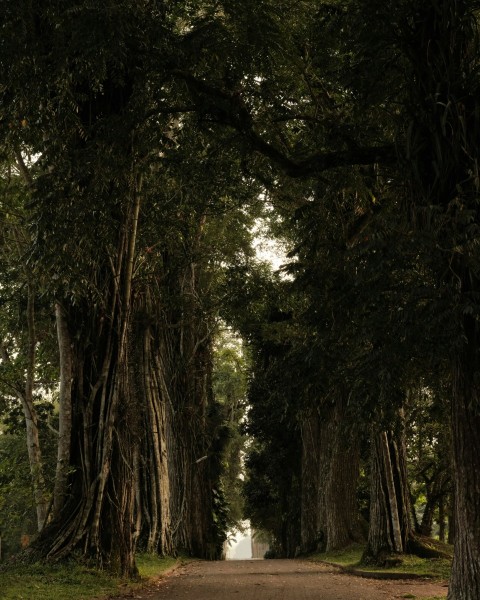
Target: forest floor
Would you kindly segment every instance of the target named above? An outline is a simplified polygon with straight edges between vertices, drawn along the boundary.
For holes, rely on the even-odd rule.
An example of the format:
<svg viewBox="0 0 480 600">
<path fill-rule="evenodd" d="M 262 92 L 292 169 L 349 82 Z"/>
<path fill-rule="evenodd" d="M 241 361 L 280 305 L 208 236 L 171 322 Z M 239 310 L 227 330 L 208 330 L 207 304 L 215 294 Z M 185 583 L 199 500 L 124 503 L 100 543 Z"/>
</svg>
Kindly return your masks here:
<svg viewBox="0 0 480 600">
<path fill-rule="evenodd" d="M 382 580 L 368 579 L 345 573 L 332 566 L 312 563 L 299 560 L 280 560 L 246 560 L 210 562 L 196 561 L 181 566 L 169 576 L 158 580 L 142 590 L 134 591 L 129 597 L 141 600 L 212 600 L 236 598 L 240 600 L 386 600 L 407 599 L 426 600 L 441 599 L 447 596 L 447 583 L 442 581 L 416 580 Z M 110 600 L 125 600 L 125 596 L 118 596 Z"/>
</svg>

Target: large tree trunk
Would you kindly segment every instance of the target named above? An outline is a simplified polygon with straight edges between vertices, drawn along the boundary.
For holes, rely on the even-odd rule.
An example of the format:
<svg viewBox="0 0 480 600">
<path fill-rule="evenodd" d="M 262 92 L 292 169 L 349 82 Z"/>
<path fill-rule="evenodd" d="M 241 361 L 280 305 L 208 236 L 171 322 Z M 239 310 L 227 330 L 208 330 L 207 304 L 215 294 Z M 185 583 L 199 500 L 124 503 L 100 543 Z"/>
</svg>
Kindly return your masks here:
<svg viewBox="0 0 480 600">
<path fill-rule="evenodd" d="M 194 332 L 195 337 L 189 340 L 195 343 L 187 348 L 188 332 L 181 327 L 177 332 L 174 347 L 177 353 L 172 356 L 175 363 L 169 387 L 172 401 L 169 407 L 169 432 L 168 443 L 171 477 L 171 505 L 174 546 L 188 554 L 208 559 L 218 558 L 218 551 L 213 517 L 214 507 L 213 490 L 218 482 L 211 475 L 212 464 L 217 458 L 212 455 L 213 434 L 207 415 L 207 409 L 211 400 L 209 389 L 209 374 L 211 355 L 208 339 L 201 341 L 201 330 Z"/>
<path fill-rule="evenodd" d="M 303 417 L 301 425 L 302 449 L 301 506 L 301 542 L 300 549 L 301 553 L 308 553 L 317 550 L 320 542 L 319 538 L 318 517 L 319 506 L 318 499 L 320 491 L 320 483 L 319 479 L 320 473 L 319 463 L 320 459 L 319 452 L 321 443 L 320 420 L 317 410 L 311 410 Z"/>
<path fill-rule="evenodd" d="M 221 526 L 215 524 L 216 494 L 220 474 L 219 463 L 220 457 L 216 453 L 216 435 L 211 376 L 212 362 L 212 350 L 211 343 L 212 325 L 209 317 L 199 304 L 201 269 L 183 256 L 170 256 L 166 252 L 162 260 L 165 271 L 162 275 L 162 290 L 164 302 L 155 318 L 156 326 L 153 331 L 152 345 L 156 356 L 154 369 L 156 418 L 160 418 L 164 432 L 158 442 L 163 475 L 159 474 L 159 482 L 163 487 L 163 497 L 170 496 L 169 505 L 162 506 L 164 523 L 168 523 L 168 548 L 206 559 L 219 558 L 223 547 Z"/>
<path fill-rule="evenodd" d="M 65 300 L 63 304 L 72 342 L 74 360 L 71 389 L 73 424 L 71 432 L 70 485 L 68 497 L 57 517 L 45 530 L 32 550 L 54 559 L 66 557 L 77 551 L 102 566 L 124 575 L 131 575 L 135 572 L 133 518 L 135 486 L 133 457 L 138 428 L 138 415 L 131 390 L 129 356 L 132 345 L 132 293 L 133 265 L 140 199 L 139 191 L 135 190 L 120 229 L 116 257 L 107 268 L 107 257 L 101 257 L 96 275 L 101 282 L 105 300 L 100 305 L 88 297 L 73 304 Z"/>
<path fill-rule="evenodd" d="M 479 217 L 478 204 L 480 181 L 478 177 L 480 116 L 478 66 L 479 40 L 478 5 L 470 0 L 440 1 L 429 0 L 418 4 L 404 24 L 407 54 L 411 66 L 410 113 L 414 116 L 408 130 L 412 132 L 408 154 L 411 161 L 411 192 L 414 203 L 412 212 L 418 223 L 429 228 L 428 236 L 437 236 L 431 248 L 442 248 L 438 266 L 439 288 L 449 289 L 452 319 L 455 326 L 452 357 L 453 373 L 452 433 L 455 494 L 455 544 L 452 576 L 448 596 L 450 600 L 477 600 L 480 596 L 480 523 L 478 515 L 478 499 L 480 491 L 479 380 L 480 337 L 477 324 L 479 283 L 478 279 L 477 246 Z"/>
<path fill-rule="evenodd" d="M 360 442 L 355 426 L 345 427 L 345 402 L 342 395 L 337 400 L 331 425 L 333 432 L 329 474 L 325 483 L 325 504 L 327 539 L 326 550 L 329 551 L 344 548 L 354 542 L 362 541 L 362 536 L 359 513 L 357 505 L 357 493 L 360 464 Z"/>
<path fill-rule="evenodd" d="M 452 439 L 454 459 L 455 491 L 455 540 L 453 565 L 448 599 L 453 600 L 475 600 L 480 598 L 480 522 L 479 513 L 480 483 L 480 393 L 478 379 L 480 360 L 480 335 L 477 324 L 472 317 L 465 319 L 466 343 L 459 356 L 454 375 L 454 393 L 452 413 Z"/>
<path fill-rule="evenodd" d="M 339 549 L 363 538 L 357 504 L 357 490 L 360 454 L 358 433 L 351 428 L 347 437 L 345 426 L 345 408 L 343 399 L 339 397 L 333 408 L 324 407 L 320 416 L 316 410 L 308 411 L 302 423 L 302 479 L 301 520 L 301 552 Z M 348 444 L 344 443 L 348 437 Z"/>
<path fill-rule="evenodd" d="M 170 489 L 170 478 L 167 442 L 167 408 L 170 398 L 164 378 L 161 353 L 162 348 L 158 344 L 158 336 L 155 332 L 155 327 L 149 324 L 149 316 L 147 323 L 137 330 L 136 339 L 138 346 L 132 370 L 136 383 L 135 387 L 138 395 L 137 407 L 142 408 L 144 426 L 143 433 L 136 455 L 136 484 L 137 488 L 136 511 L 136 529 L 141 544 L 147 551 L 164 555 L 173 554 L 171 530 Z M 145 315 L 152 315 L 152 307 L 150 302 L 144 307 Z"/>
</svg>

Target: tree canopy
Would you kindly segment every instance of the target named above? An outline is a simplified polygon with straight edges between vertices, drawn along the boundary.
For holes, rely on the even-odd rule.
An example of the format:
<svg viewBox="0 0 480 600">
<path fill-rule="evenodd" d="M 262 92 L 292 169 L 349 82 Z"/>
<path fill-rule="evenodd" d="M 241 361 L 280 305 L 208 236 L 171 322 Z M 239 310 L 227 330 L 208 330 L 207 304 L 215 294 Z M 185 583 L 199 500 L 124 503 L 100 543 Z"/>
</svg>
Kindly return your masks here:
<svg viewBox="0 0 480 600">
<path fill-rule="evenodd" d="M 0 34 L 0 240 L 1 448 L 17 442 L 8 424 L 22 403 L 39 535 L 28 550 L 35 557 L 58 560 L 77 553 L 124 574 L 135 573 L 134 550 L 141 546 L 160 554 L 184 551 L 207 558 L 221 557 L 226 528 L 235 524 L 241 511 L 241 453 L 246 452 L 245 509 L 255 525 L 269 531 L 277 553 L 288 555 L 368 538 L 366 559 L 380 561 L 386 552 L 418 550 L 420 535 L 431 532 L 435 514 L 444 537 L 447 512 L 455 526 L 455 560 L 449 599 L 472 600 L 480 595 L 476 501 L 480 495 L 478 437 L 478 242 L 479 4 L 475 1 L 358 0 L 133 2 L 3 2 Z M 254 230 L 259 218 L 271 219 L 271 234 L 284 240 L 290 254 L 277 274 L 255 257 Z M 232 352 L 219 332 L 227 326 L 243 338 L 244 350 Z M 44 439 L 48 425 L 58 429 L 56 468 Z M 52 392 L 58 395 L 52 417 L 38 402 Z M 5 486 L 11 481 L 8 469 L 0 473 Z M 450 452 L 455 468 L 451 485 Z"/>
</svg>

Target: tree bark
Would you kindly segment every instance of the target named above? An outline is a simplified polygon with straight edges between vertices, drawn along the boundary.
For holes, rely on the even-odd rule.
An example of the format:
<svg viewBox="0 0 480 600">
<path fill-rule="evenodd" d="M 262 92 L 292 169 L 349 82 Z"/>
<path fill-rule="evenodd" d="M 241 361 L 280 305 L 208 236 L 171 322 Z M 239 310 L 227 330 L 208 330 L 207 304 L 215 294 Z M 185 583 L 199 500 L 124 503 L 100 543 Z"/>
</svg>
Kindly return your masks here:
<svg viewBox="0 0 480 600">
<path fill-rule="evenodd" d="M 466 317 L 465 322 L 466 343 L 461 352 L 454 372 L 454 396 L 452 410 L 452 438 L 454 461 L 455 487 L 455 536 L 454 557 L 448 597 L 451 600 L 474 600 L 480 598 L 480 521 L 477 501 L 480 497 L 480 395 L 478 380 L 480 352 L 480 333 L 475 319 Z"/>
<path fill-rule="evenodd" d="M 479 39 L 478 7 L 469 0 L 458 0 L 454 2 L 428 0 L 420 4 L 404 23 L 404 34 L 409 40 L 406 53 L 411 69 L 409 110 L 413 117 L 410 127 L 416 142 L 408 153 L 411 164 L 411 190 L 415 225 L 425 228 L 434 240 L 432 247 L 451 249 L 436 256 L 440 258 L 437 272 L 439 285 L 450 291 L 451 315 L 456 328 L 452 356 L 453 393 L 452 404 L 452 444 L 454 461 L 455 513 L 455 541 L 453 565 L 448 600 L 472 600 L 480 598 L 480 524 L 478 509 L 480 461 L 479 371 L 480 339 L 476 318 L 480 285 L 478 277 L 476 235 L 471 232 L 479 225 L 478 200 L 480 185 L 478 175 L 479 152 L 478 135 L 480 123 L 478 65 Z"/>
<path fill-rule="evenodd" d="M 137 496 L 136 509 L 139 519 L 137 527 L 141 545 L 148 551 L 164 555 L 173 553 L 171 530 L 170 489 L 170 473 L 167 448 L 167 404 L 170 400 L 163 378 L 164 374 L 162 369 L 161 348 L 158 343 L 158 337 L 154 332 L 155 328 L 148 323 L 136 332 L 136 338 L 140 343 L 132 369 L 135 375 L 138 398 L 137 406 L 142 407 L 144 427 L 138 450 L 139 454 L 138 465 L 139 492 Z M 143 308 L 147 314 L 152 315 L 153 308 L 149 300 Z"/>
<path fill-rule="evenodd" d="M 362 541 L 359 512 L 357 506 L 357 488 L 359 476 L 360 460 L 360 447 L 359 436 L 354 424 L 350 424 L 347 428 L 346 400 L 344 391 L 339 391 L 329 425 L 332 431 L 331 438 L 331 450 L 329 472 L 325 482 L 325 506 L 327 541 L 326 546 L 327 551 L 342 549 L 354 542 Z"/>
<path fill-rule="evenodd" d="M 68 494 L 62 510 L 34 545 L 32 551 L 52 559 L 66 558 L 76 551 L 95 561 L 97 565 L 127 576 L 135 574 L 133 516 L 135 494 L 134 457 L 135 442 L 138 437 L 138 413 L 135 408 L 129 369 L 131 348 L 134 343 L 132 333 L 133 271 L 132 264 L 135 245 L 140 197 L 136 189 L 129 205 L 125 207 L 124 219 L 119 228 L 115 262 L 108 260 L 106 251 L 100 255 L 95 275 L 101 283 L 104 296 L 101 303 L 93 303 L 88 296 L 73 303 L 63 300 L 65 322 L 60 322 L 61 332 L 60 339 L 68 343 L 68 336 L 72 343 L 71 354 L 65 344 L 63 350 L 67 356 L 74 357 L 71 386 L 72 414 Z M 66 336 L 65 324 L 72 335 Z"/>
<path fill-rule="evenodd" d="M 27 347 L 27 364 L 24 395 L 21 395 L 25 419 L 27 444 L 33 487 L 37 517 L 37 525 L 38 531 L 42 530 L 46 522 L 48 507 L 45 485 L 39 434 L 38 419 L 33 397 L 36 353 L 35 310 L 34 286 L 30 281 L 27 287 L 28 291 L 27 306 L 27 326 L 28 330 Z"/>
<path fill-rule="evenodd" d="M 54 490 L 53 513 L 53 519 L 58 518 L 65 503 L 68 491 L 68 472 L 70 464 L 70 454 L 72 419 L 72 371 L 73 367 L 72 346 L 66 315 L 62 305 L 57 302 L 55 308 L 59 352 L 60 368 L 59 413 L 59 429 L 57 453 L 57 463 Z"/>
<path fill-rule="evenodd" d="M 410 516 L 410 508 L 405 466 L 405 448 L 403 440 L 397 441 L 393 433 L 384 431 L 373 435 L 371 443 L 371 487 L 370 510 L 370 522 L 367 546 L 362 561 L 380 564 L 384 563 L 387 556 L 393 553 L 402 553 L 406 551 L 408 542 L 412 534 Z"/>
<path fill-rule="evenodd" d="M 302 423 L 302 478 L 301 489 L 302 493 L 301 506 L 301 552 L 321 551 L 339 549 L 362 539 L 361 525 L 357 505 L 357 489 L 360 455 L 358 433 L 349 429 L 349 445 L 345 445 L 346 431 L 344 398 L 338 398 L 334 408 L 322 407 L 320 416 L 315 408 L 307 412 Z"/>
<path fill-rule="evenodd" d="M 312 409 L 303 417 L 301 425 L 302 449 L 301 506 L 301 542 L 300 549 L 301 553 L 308 553 L 317 550 L 320 543 L 319 534 L 319 504 L 318 500 L 320 492 L 320 447 L 322 443 L 320 418 L 316 410 Z"/>
</svg>

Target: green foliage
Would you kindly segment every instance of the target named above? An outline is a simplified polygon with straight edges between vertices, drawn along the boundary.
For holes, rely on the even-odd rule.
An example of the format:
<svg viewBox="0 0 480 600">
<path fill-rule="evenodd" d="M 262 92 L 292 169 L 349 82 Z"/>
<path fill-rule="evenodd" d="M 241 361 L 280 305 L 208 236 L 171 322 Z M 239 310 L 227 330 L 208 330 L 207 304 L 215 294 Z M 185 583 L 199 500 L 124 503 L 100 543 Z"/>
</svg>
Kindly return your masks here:
<svg viewBox="0 0 480 600">
<path fill-rule="evenodd" d="M 241 429 L 246 412 L 247 370 L 248 361 L 240 339 L 226 329 L 217 336 L 215 345 L 213 379 L 213 391 L 216 401 L 220 404 L 223 417 L 223 433 L 225 440 L 221 457 L 222 473 L 220 477 L 220 483 L 225 500 L 227 511 L 224 516 L 225 522 L 225 531 L 239 529 L 244 518 L 244 511 L 242 491 L 243 465 L 243 455 L 245 451 L 246 438 Z"/>
<path fill-rule="evenodd" d="M 407 399 L 407 446 L 410 487 L 418 516 L 425 516 L 425 512 L 434 509 L 435 521 L 440 524 L 439 504 L 443 505 L 444 511 L 451 515 L 451 501 L 453 488 L 451 466 L 451 442 L 449 404 L 446 400 L 450 394 L 449 386 L 440 386 L 437 390 L 426 387 L 411 391 Z M 422 531 L 420 523 L 420 531 L 425 535 L 429 535 L 430 531 Z M 441 523 L 443 528 L 445 534 L 445 523 Z M 439 534 L 436 527 L 433 534 Z M 445 514 L 441 517 L 445 520 Z"/>
<path fill-rule="evenodd" d="M 12 413 L 5 421 L 0 437 L 0 533 L 2 537 L 2 558 L 10 556 L 19 551 L 24 543 L 28 544 L 35 536 L 37 532 L 37 524 L 30 469 L 25 439 L 23 413 L 16 415 Z M 44 461 L 43 465 L 47 488 L 52 491 L 55 470 L 56 450 L 56 436 L 47 427 L 45 418 L 41 432 L 41 441 Z M 45 408 L 45 414 L 51 415 L 52 407 L 49 403 Z M 56 425 L 53 418 L 52 425 Z"/>
<path fill-rule="evenodd" d="M 1 242 L 0 340 L 11 359 L 0 364 L 0 410 L 14 433 L 20 432 L 14 393 L 23 385 L 26 364 L 25 289 L 33 272 L 38 291 L 38 391 L 52 388 L 57 377 L 51 306 L 58 297 L 82 308 L 71 332 L 93 349 L 98 325 L 114 318 L 108 312 L 120 265 L 121 250 L 134 195 L 142 194 L 134 269 L 134 297 L 141 306 L 147 296 L 156 309 L 137 318 L 164 324 L 180 330 L 188 318 L 208 340 L 219 315 L 248 341 L 249 365 L 238 348 L 218 343 L 208 430 L 217 451 L 214 509 L 217 532 L 238 523 L 243 513 L 239 476 L 246 432 L 254 439 L 247 449 L 246 510 L 255 526 L 269 530 L 286 552 L 285 525 L 298 529 L 300 443 L 298 425 L 305 408 L 328 409 L 340 387 L 348 390 L 348 425 L 397 427 L 396 415 L 409 390 L 424 389 L 436 399 L 409 406 L 410 472 L 417 498 L 428 497 L 427 483 L 448 470 L 443 387 L 445 366 L 464 343 L 464 321 L 478 319 L 478 291 L 458 291 L 457 260 L 478 279 L 477 172 L 479 69 L 473 43 L 477 1 L 460 18 L 462 36 L 443 46 L 441 35 L 432 40 L 436 69 L 423 55 L 428 25 L 441 23 L 436 4 L 351 0 L 347 2 L 274 0 L 141 4 L 128 0 L 97 5 L 88 0 L 66 7 L 50 0 L 36 4 L 6 0 L 0 32 Z M 275 231 L 289 243 L 291 261 L 282 280 L 252 258 L 252 228 L 266 198 L 276 213 Z M 27 166 L 34 186 L 22 187 L 12 159 L 19 151 L 37 158 Z M 0 444 L 18 456 L 17 438 L 3 436 Z M 2 467 L 5 487 L 15 481 L 5 459 Z M 358 153 L 361 148 L 392 148 L 364 158 Z M 246 409 L 247 370 L 249 374 L 248 422 L 240 432 Z M 464 71 L 456 73 L 453 60 L 465 56 Z M 24 474 L 19 474 L 18 493 L 25 498 Z M 395 148 L 403 154 L 403 161 L 392 164 Z M 196 284 L 185 293 L 186 272 Z"/>
<path fill-rule="evenodd" d="M 1 433 L 0 438 L 0 532 L 2 539 L 2 559 L 19 551 L 22 544 L 22 536 L 28 538 L 36 533 L 37 527 L 35 508 L 27 450 L 24 436 Z"/>
<path fill-rule="evenodd" d="M 242 278 L 236 279 L 237 285 L 234 303 L 242 303 L 243 309 L 237 313 L 237 325 L 249 341 L 249 351 L 251 358 L 251 373 L 248 391 L 248 402 L 249 408 L 244 430 L 251 439 L 246 449 L 246 477 L 244 486 L 245 504 L 245 514 L 254 529 L 263 530 L 269 533 L 273 541 L 273 549 L 278 556 L 294 556 L 299 528 L 300 443 L 295 412 L 296 403 L 294 392 L 296 388 L 291 377 L 291 366 L 285 358 L 289 345 L 287 330 L 290 314 L 281 310 L 278 303 L 283 300 L 275 293 L 281 289 L 281 284 L 262 267 L 246 273 Z"/>
</svg>

